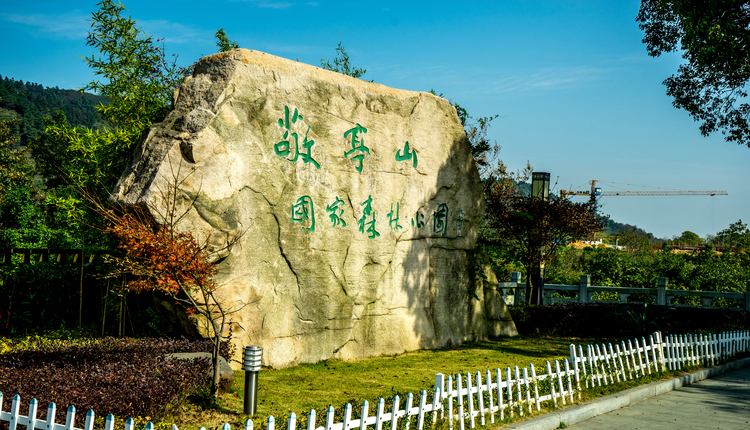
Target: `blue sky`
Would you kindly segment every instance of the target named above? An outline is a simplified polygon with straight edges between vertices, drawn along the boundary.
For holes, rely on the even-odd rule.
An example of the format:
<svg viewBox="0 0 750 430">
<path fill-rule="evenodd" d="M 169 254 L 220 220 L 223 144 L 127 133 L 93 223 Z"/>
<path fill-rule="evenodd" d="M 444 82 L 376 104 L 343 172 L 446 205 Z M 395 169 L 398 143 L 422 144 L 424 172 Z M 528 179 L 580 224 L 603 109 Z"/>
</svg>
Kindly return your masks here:
<svg viewBox="0 0 750 430">
<path fill-rule="evenodd" d="M 697 125 L 685 112 L 673 108 L 661 82 L 675 72 L 682 59 L 677 53 L 655 59 L 647 56 L 635 18 L 639 1 L 494 1 L 490 2 L 404 1 L 364 1 L 356 2 L 269 0 L 195 2 L 191 0 L 167 1 L 124 0 L 124 5 L 146 33 L 163 39 L 168 55 L 177 54 L 183 66 L 216 51 L 214 34 L 220 27 L 240 46 L 311 64 L 335 57 L 335 48 L 341 40 L 355 66 L 368 69 L 364 78 L 392 87 L 420 91 L 432 89 L 466 108 L 474 116 L 499 115 L 490 128 L 490 137 L 503 147 L 499 157 L 512 168 L 523 168 L 528 160 L 536 171 L 550 171 L 558 190 L 578 187 L 593 179 L 617 184 L 600 183 L 604 190 L 629 189 L 727 190 L 729 196 L 669 197 L 604 197 L 602 211 L 620 222 L 634 224 L 660 237 L 673 237 L 688 229 L 702 236 L 715 233 L 740 219 L 750 222 L 750 148 L 725 142 L 720 134 L 702 138 Z M 4 1 L 0 16 L 0 75 L 53 87 L 78 88 L 95 78 L 80 57 L 93 53 L 84 43 L 95 1 Z M 620 184 L 647 185 L 649 189 Z"/>
</svg>

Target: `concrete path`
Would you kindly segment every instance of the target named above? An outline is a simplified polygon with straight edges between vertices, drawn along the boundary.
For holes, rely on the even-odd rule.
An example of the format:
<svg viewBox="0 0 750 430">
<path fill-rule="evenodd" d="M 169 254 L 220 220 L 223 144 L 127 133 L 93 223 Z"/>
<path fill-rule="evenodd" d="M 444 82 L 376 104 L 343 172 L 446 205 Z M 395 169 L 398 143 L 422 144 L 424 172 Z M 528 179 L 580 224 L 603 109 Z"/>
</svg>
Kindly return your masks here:
<svg viewBox="0 0 750 430">
<path fill-rule="evenodd" d="M 745 368 L 708 379 L 681 388 L 593 418 L 568 426 L 572 430 L 627 429 L 661 429 L 666 430 L 689 429 L 750 429 L 750 367 Z"/>
<path fill-rule="evenodd" d="M 507 427 L 512 429 L 535 430 L 557 429 L 563 422 L 570 430 L 631 429 L 663 429 L 667 430 L 686 429 L 750 429 L 750 366 L 750 358 L 702 370 L 670 380 L 656 382 L 597 399 L 582 405 L 570 407 Z"/>
</svg>

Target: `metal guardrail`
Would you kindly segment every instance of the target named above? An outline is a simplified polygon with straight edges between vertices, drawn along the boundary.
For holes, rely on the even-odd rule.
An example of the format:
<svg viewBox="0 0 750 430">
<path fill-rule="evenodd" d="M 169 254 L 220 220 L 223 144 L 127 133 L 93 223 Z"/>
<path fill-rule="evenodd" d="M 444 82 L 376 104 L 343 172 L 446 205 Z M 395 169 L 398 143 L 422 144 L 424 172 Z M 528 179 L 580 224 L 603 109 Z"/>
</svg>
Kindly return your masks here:
<svg viewBox="0 0 750 430">
<path fill-rule="evenodd" d="M 0 263 L 5 264 L 11 263 L 11 259 L 13 254 L 21 255 L 19 263 L 24 264 L 55 261 L 60 262 L 68 262 L 80 264 L 84 257 L 84 251 L 81 249 L 30 248 L 2 248 L 0 251 Z M 89 263 L 93 262 L 95 253 L 86 253 Z"/>
<path fill-rule="evenodd" d="M 590 281 L 590 275 L 581 275 L 579 285 L 544 284 L 543 300 L 544 304 L 563 303 L 633 303 L 628 301 L 628 297 L 633 294 L 652 296 L 655 305 L 667 305 L 678 306 L 672 303 L 674 298 L 682 296 L 699 297 L 703 307 L 709 307 L 716 298 L 738 299 L 741 303 L 744 310 L 750 312 L 750 281 L 747 282 L 746 292 L 742 293 L 672 289 L 668 289 L 668 277 L 662 277 L 658 278 L 656 287 L 636 288 L 630 288 L 610 286 L 591 286 Z M 511 282 L 499 282 L 497 289 L 501 292 L 506 304 L 511 305 L 524 302 L 525 298 L 526 283 L 521 282 L 521 272 L 512 272 L 511 277 Z M 619 300 L 594 300 L 593 295 L 601 292 L 611 292 L 617 294 Z M 553 297 L 554 292 L 574 292 L 576 297 L 572 298 L 564 297 Z"/>
</svg>

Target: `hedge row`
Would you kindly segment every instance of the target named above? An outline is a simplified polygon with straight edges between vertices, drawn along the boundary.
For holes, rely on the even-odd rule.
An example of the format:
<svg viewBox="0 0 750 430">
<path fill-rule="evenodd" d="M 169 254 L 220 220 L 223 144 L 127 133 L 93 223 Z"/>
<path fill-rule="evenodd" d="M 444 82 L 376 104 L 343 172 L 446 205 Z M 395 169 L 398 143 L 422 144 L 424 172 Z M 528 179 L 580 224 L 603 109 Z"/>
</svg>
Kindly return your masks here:
<svg viewBox="0 0 750 430">
<path fill-rule="evenodd" d="M 105 338 L 96 340 L 80 340 L 72 342 L 48 341 L 34 348 L 19 347 L 0 355 L 0 390 L 6 399 L 3 403 L 9 407 L 11 395 L 19 394 L 22 400 L 22 410 L 27 410 L 28 403 L 33 397 L 39 401 L 39 417 L 46 418 L 46 406 L 53 401 L 57 406 L 57 421 L 64 419 L 64 412 L 70 404 L 77 409 L 76 425 L 81 427 L 87 409 L 93 409 L 98 417 L 111 413 L 119 418 L 134 417 L 146 417 L 157 418 L 174 408 L 189 395 L 205 391 L 208 380 L 209 359 L 165 361 L 165 354 L 180 352 L 209 352 L 212 346 L 208 340 L 138 339 L 123 339 Z"/>
<path fill-rule="evenodd" d="M 750 328 L 750 313 L 743 310 L 664 306 L 636 304 L 591 303 L 587 304 L 570 303 L 564 304 L 537 306 L 513 306 L 509 309 L 519 333 L 528 336 L 556 336 L 618 338 L 629 338 L 645 336 L 659 330 L 664 334 L 679 334 L 717 332 L 733 330 L 744 330 Z"/>
</svg>

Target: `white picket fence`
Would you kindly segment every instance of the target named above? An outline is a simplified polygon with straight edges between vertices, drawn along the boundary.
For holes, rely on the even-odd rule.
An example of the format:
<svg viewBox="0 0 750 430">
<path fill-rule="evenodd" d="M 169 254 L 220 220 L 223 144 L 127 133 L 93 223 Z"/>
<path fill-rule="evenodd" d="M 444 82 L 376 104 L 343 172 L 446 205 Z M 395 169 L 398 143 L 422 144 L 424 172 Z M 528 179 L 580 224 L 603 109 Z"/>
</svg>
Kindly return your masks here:
<svg viewBox="0 0 750 430">
<path fill-rule="evenodd" d="M 345 405 L 343 421 L 337 422 L 332 405 L 327 409 L 325 418 L 318 426 L 316 410 L 309 410 L 307 424 L 298 430 L 384 430 L 409 429 L 413 425 L 422 430 L 429 420 L 432 425 L 443 419 L 448 419 L 450 429 L 457 425 L 460 430 L 495 423 L 495 420 L 540 410 L 542 402 L 556 406 L 574 402 L 575 395 L 580 395 L 581 383 L 586 387 L 595 387 L 638 378 L 670 369 L 677 370 L 689 365 L 710 366 L 730 359 L 739 353 L 750 351 L 750 331 L 736 331 L 713 335 L 670 335 L 663 339 L 660 331 L 646 338 L 623 341 L 618 344 L 587 345 L 584 352 L 583 346 L 570 345 L 570 358 L 562 361 L 547 362 L 545 371 L 538 374 L 533 364 L 523 370 L 519 367 L 471 372 L 453 375 L 436 374 L 435 384 L 429 402 L 427 390 L 422 390 L 416 405 L 414 396 L 409 392 L 402 410 L 400 397 L 395 395 L 388 412 L 384 398 L 380 399 L 372 416 L 366 400 L 361 406 L 359 417 L 354 418 L 352 404 Z M 74 428 L 75 406 L 68 407 L 65 424 L 55 422 L 56 408 L 54 402 L 49 405 L 45 421 L 37 419 L 37 400 L 32 398 L 27 416 L 20 414 L 21 398 L 15 395 L 9 412 L 3 411 L 3 395 L 0 391 L 0 423 L 9 422 L 9 430 L 18 430 L 18 426 L 24 426 L 27 430 L 94 430 L 94 411 L 88 410 L 83 429 Z M 287 419 L 286 430 L 297 430 L 297 416 L 292 412 Z M 110 414 L 105 418 L 104 430 L 114 430 L 115 418 Z M 275 418 L 271 415 L 266 421 L 266 430 L 275 430 Z M 134 430 L 134 421 L 129 417 L 125 423 L 125 430 Z M 253 420 L 246 420 L 243 430 L 253 430 Z M 224 424 L 221 430 L 231 430 L 229 424 Z M 144 429 L 153 430 L 153 425 L 149 422 Z M 179 430 L 173 424 L 171 430 Z"/>
</svg>

